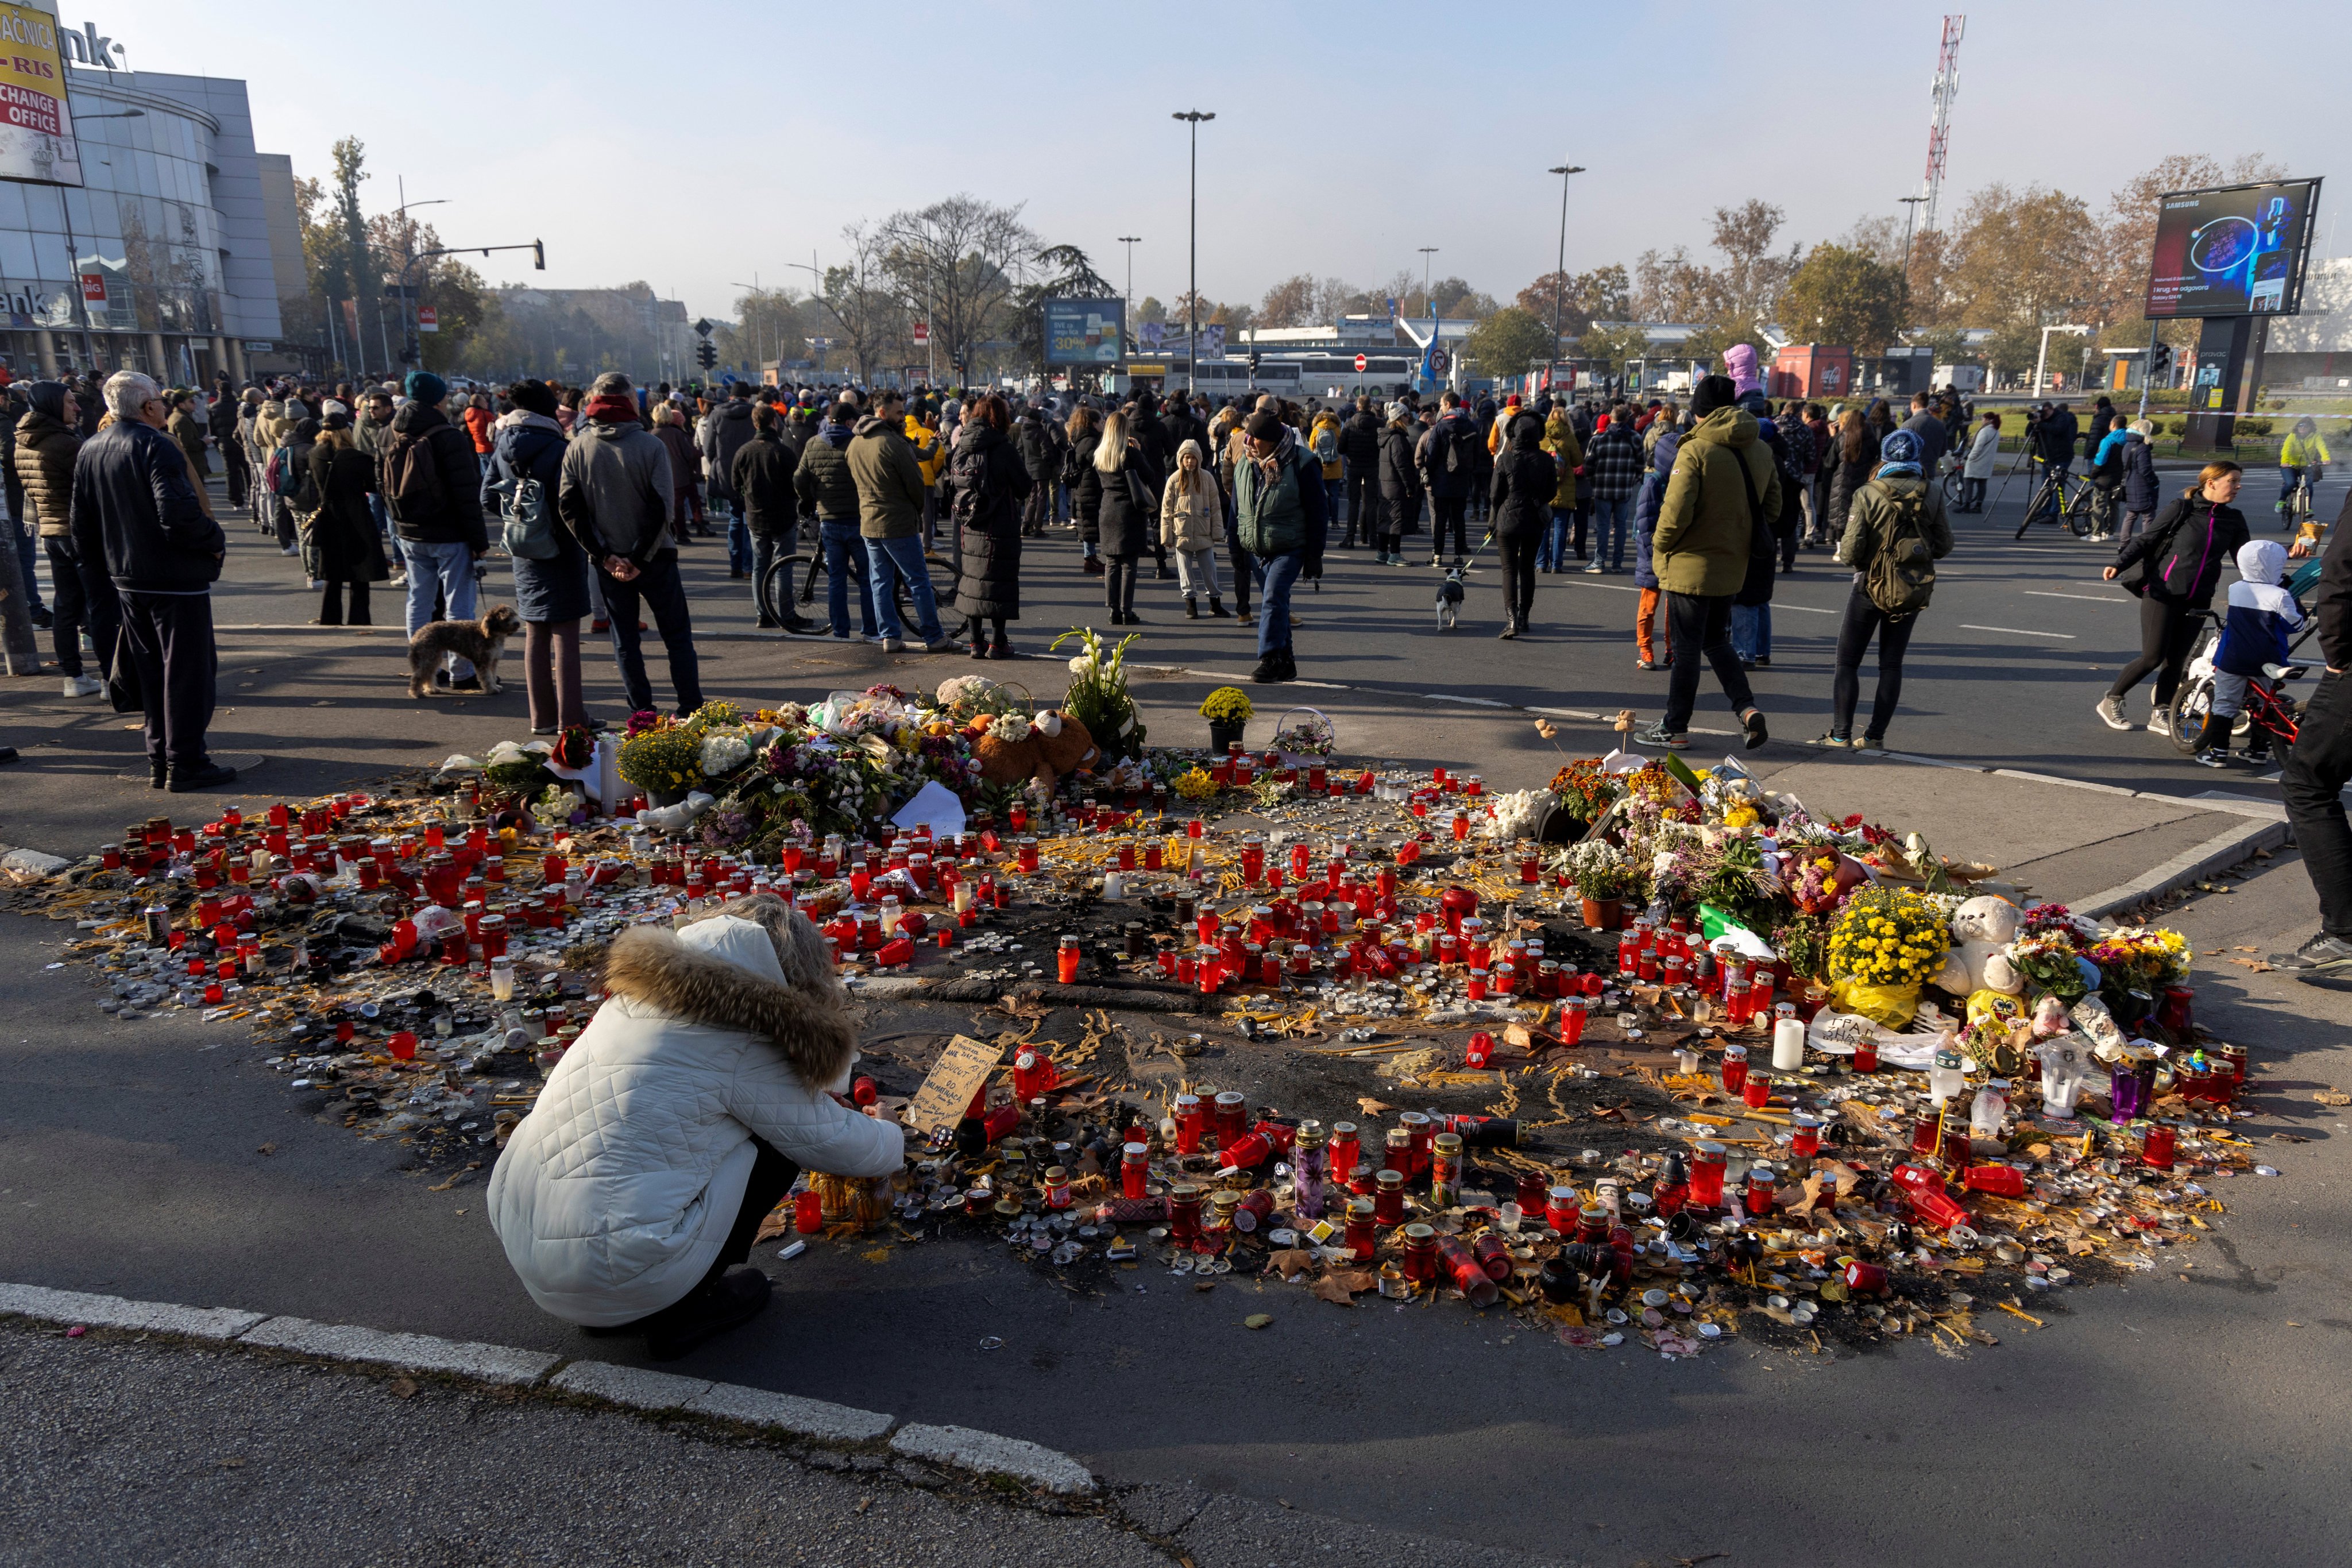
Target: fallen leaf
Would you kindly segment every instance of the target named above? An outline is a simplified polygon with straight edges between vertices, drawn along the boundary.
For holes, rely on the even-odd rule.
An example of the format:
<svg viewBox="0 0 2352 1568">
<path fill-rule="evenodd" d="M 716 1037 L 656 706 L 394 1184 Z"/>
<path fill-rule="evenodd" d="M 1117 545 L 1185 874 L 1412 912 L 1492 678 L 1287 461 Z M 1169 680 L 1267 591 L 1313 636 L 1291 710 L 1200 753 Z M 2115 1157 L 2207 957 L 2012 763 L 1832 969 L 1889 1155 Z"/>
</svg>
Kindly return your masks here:
<svg viewBox="0 0 2352 1568">
<path fill-rule="evenodd" d="M 2264 961 L 2232 957 L 2229 962 L 2245 968 L 2254 973 L 2268 973 L 2273 971 L 2274 966 Z"/>
<path fill-rule="evenodd" d="M 1294 1248 L 1276 1252 L 1270 1257 L 1269 1265 L 1277 1276 L 1286 1281 L 1294 1279 L 1312 1267 L 1315 1256 L 1310 1250 Z"/>
<path fill-rule="evenodd" d="M 1259 1313 L 1251 1315 L 1244 1320 L 1244 1327 L 1254 1330 L 1261 1330 L 1271 1325 L 1274 1320 L 1271 1314 Z"/>
<path fill-rule="evenodd" d="M 277 1146 L 274 1142 L 258 1146 L 256 1151 L 258 1153 L 266 1156 L 273 1154 Z"/>
<path fill-rule="evenodd" d="M 1396 1108 L 1369 1097 L 1360 1097 L 1359 1103 L 1360 1113 L 1367 1116 L 1381 1116 L 1392 1110 Z"/>
<path fill-rule="evenodd" d="M 1213 1290 L 1216 1287 L 1216 1282 L 1213 1280 L 1202 1281 L 1196 1280 L 1193 1285 L 1196 1293 L 1206 1293 Z"/>
<path fill-rule="evenodd" d="M 2314 1098 L 2318 1103 L 2332 1106 L 2352 1105 L 2352 1093 L 2328 1089 L 2315 1092 Z"/>
<path fill-rule="evenodd" d="M 428 1191 L 436 1193 L 446 1192 L 464 1183 L 467 1178 L 467 1173 L 462 1170 L 454 1173 L 443 1183 L 429 1187 Z"/>
<path fill-rule="evenodd" d="M 403 1375 L 394 1378 L 388 1386 L 388 1391 L 395 1397 L 406 1400 L 419 1392 L 419 1385 L 412 1377 Z"/>
<path fill-rule="evenodd" d="M 855 1506 L 855 1511 L 861 1515 L 866 1513 L 874 1502 L 874 1499 L 869 1496 L 859 1499 Z"/>
<path fill-rule="evenodd" d="M 1361 1292 L 1377 1289 L 1378 1277 L 1370 1271 L 1359 1270 L 1334 1271 L 1332 1277 L 1352 1292 Z"/>
<path fill-rule="evenodd" d="M 215 1462 L 222 1468 L 244 1468 L 247 1462 L 245 1458 L 238 1457 L 224 1457 Z"/>
<path fill-rule="evenodd" d="M 1342 1306 L 1352 1306 L 1352 1296 L 1347 1286 L 1335 1277 L 1327 1276 L 1315 1281 L 1311 1288 L 1311 1293 L 1318 1299 Z"/>
</svg>

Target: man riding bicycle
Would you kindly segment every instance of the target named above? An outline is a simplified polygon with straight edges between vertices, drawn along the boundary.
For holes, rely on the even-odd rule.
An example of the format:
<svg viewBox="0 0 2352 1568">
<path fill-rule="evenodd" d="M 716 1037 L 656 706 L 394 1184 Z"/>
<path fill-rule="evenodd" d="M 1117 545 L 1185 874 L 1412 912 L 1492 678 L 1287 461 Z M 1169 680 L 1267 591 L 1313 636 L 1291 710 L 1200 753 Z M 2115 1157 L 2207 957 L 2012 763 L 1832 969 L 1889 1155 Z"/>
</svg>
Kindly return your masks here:
<svg viewBox="0 0 2352 1568">
<path fill-rule="evenodd" d="M 2325 466 L 2331 460 L 2329 451 L 2318 434 L 2315 421 L 2307 416 L 2299 418 L 2280 449 L 2281 491 L 2274 509 L 2283 516 L 2283 526 L 2298 530 L 2293 553 L 2298 557 L 2308 555 L 2315 548 L 2320 531 L 2308 500 L 2324 477 Z M 2304 505 L 2294 505 L 2297 489 L 2307 486 Z"/>
</svg>

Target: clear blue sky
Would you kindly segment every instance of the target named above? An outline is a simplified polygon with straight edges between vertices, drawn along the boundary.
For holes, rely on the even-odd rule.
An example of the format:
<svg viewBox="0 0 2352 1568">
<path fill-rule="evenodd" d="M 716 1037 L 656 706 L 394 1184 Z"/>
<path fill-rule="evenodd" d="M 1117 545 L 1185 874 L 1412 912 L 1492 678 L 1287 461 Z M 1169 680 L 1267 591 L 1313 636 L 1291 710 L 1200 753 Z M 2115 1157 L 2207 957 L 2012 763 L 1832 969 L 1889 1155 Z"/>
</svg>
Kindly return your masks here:
<svg viewBox="0 0 2352 1568">
<path fill-rule="evenodd" d="M 1173 110 L 1215 110 L 1201 139 L 1200 286 L 1208 297 L 1255 301 L 1275 279 L 1301 270 L 1373 285 L 1439 246 L 1434 266 L 1505 299 L 1553 264 L 1560 193 L 1547 166 L 1574 161 L 1568 260 L 1577 269 L 1682 243 L 1704 249 L 1711 208 L 1759 195 L 1788 209 L 1782 241 L 1828 238 L 1919 188 L 1941 7 L 1917 5 L 1230 5 L 1096 6 L 1034 2 L 796 5 L 492 3 L 228 10 L 211 5 L 62 0 L 66 25 L 89 19 L 126 46 L 132 68 L 247 79 L 261 146 L 320 176 L 335 138 L 357 133 L 369 148 L 371 210 L 393 205 L 397 174 L 448 243 L 545 238 L 550 270 L 535 277 L 507 257 L 478 263 L 488 277 L 569 288 L 644 278 L 698 312 L 726 313 L 740 280 L 808 282 L 787 263 L 838 260 L 842 225 L 961 191 L 1016 204 L 1045 239 L 1080 245 L 1118 282 L 1124 234 L 1136 234 L 1135 291 L 1168 299 L 1185 286 L 1186 140 Z M 2340 49 L 2292 45 L 2336 38 L 2344 12 L 2309 0 L 2268 4 L 2226 29 L 2206 4 L 2065 5 L 1970 4 L 1946 188 L 1948 211 L 1980 183 L 2051 183 L 2093 200 L 2168 152 L 2266 153 L 2295 175 L 2327 174 L 2344 126 Z M 2337 254 L 2330 214 L 2352 188 L 2323 198 L 2318 253 Z"/>
</svg>

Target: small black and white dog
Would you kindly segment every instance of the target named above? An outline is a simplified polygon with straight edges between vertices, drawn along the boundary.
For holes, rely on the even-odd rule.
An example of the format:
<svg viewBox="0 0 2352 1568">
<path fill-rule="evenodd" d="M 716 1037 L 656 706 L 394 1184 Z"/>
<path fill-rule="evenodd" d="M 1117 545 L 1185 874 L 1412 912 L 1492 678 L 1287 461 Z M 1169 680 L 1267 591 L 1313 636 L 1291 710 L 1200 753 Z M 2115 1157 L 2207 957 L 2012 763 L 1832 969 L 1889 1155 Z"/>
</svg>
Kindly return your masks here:
<svg viewBox="0 0 2352 1568">
<path fill-rule="evenodd" d="M 477 621 L 437 621 L 421 627 L 411 639 L 408 651 L 410 669 L 408 690 L 413 699 L 424 699 L 432 686 L 433 672 L 453 653 L 475 665 L 484 694 L 497 694 L 501 689 L 498 672 L 503 644 L 521 631 L 522 622 L 511 605 L 496 605 Z"/>
</svg>

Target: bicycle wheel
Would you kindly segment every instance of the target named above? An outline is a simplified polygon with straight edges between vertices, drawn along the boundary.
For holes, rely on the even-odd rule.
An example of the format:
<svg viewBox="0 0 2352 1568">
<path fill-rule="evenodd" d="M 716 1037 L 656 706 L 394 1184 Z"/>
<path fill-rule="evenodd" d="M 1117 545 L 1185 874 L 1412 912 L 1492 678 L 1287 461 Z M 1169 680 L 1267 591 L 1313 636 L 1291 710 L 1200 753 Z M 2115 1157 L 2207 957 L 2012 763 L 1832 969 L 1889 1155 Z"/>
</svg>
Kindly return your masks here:
<svg viewBox="0 0 2352 1568">
<path fill-rule="evenodd" d="M 797 607 L 793 605 L 793 574 L 808 558 L 797 553 L 777 557 L 755 584 L 755 600 L 762 619 L 783 622 L 793 618 Z"/>
<path fill-rule="evenodd" d="M 2024 515 L 2015 534 L 2015 539 L 2021 541 L 2040 516 L 2042 508 L 2050 501 L 2050 483 L 2045 479 L 2030 499 L 2027 504 Z"/>
<path fill-rule="evenodd" d="M 1965 491 L 1965 480 L 1958 470 L 1945 472 L 1941 483 L 1942 496 L 1948 510 L 1957 508 Z"/>
<path fill-rule="evenodd" d="M 2064 510 L 2063 521 L 2076 538 L 2087 537 L 2093 531 L 2091 488 L 2087 484 L 2077 491 Z"/>
<path fill-rule="evenodd" d="M 2178 690 L 2170 709 L 2170 728 L 2173 743 L 2182 754 L 2193 754 L 2199 748 L 2207 718 L 2211 709 L 2214 684 L 2209 675 L 2184 681 Z"/>
</svg>

